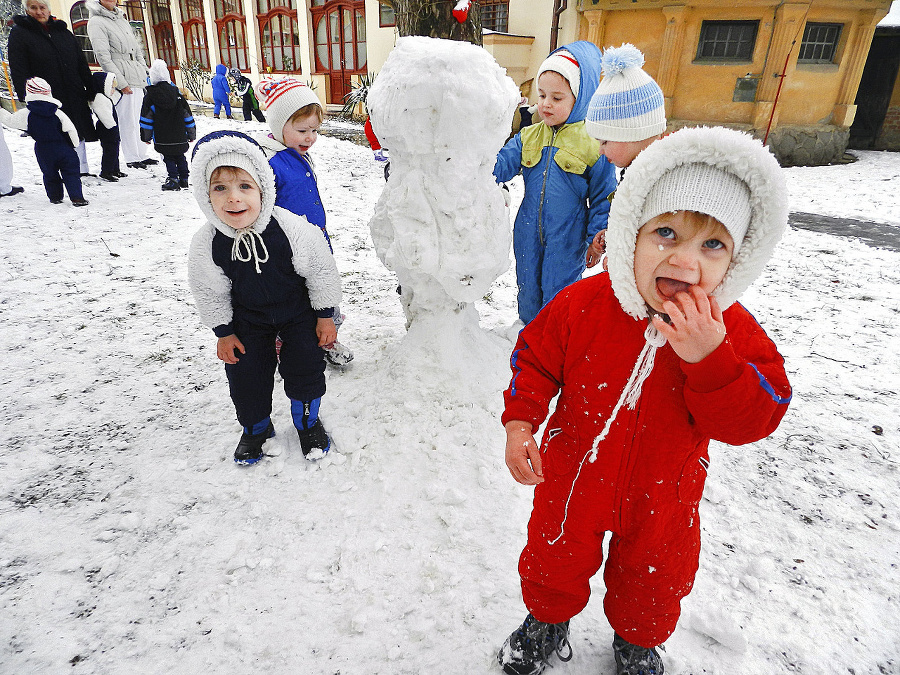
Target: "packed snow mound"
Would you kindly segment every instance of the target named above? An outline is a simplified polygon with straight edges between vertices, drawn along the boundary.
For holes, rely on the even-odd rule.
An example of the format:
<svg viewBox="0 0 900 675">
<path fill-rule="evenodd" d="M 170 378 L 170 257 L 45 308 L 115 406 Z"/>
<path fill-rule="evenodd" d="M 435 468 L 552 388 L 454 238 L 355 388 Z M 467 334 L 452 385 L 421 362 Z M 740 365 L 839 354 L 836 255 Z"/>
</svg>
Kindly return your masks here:
<svg viewBox="0 0 900 675">
<path fill-rule="evenodd" d="M 472 303 L 485 295 L 493 281 L 509 267 L 510 229 L 508 212 L 492 174 L 498 152 L 508 136 L 519 93 L 517 87 L 487 51 L 470 43 L 421 37 L 403 37 L 398 42 L 371 89 L 367 101 L 374 132 L 391 154 L 391 174 L 369 226 L 379 258 L 398 275 L 403 291 L 403 300 L 409 322 L 420 312 L 444 311 L 461 303 Z"/>
</svg>

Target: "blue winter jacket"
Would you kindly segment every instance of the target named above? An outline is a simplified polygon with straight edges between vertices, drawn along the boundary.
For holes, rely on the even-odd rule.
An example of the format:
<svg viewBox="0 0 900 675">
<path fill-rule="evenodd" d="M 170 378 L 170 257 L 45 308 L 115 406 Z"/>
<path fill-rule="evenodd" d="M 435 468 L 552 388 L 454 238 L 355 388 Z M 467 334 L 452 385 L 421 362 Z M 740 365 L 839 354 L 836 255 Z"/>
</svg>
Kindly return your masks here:
<svg viewBox="0 0 900 675">
<path fill-rule="evenodd" d="M 216 66 L 216 73 L 211 80 L 212 91 L 214 100 L 223 101 L 227 100 L 231 89 L 227 77 L 227 69 L 225 65 L 220 64 Z"/>
<path fill-rule="evenodd" d="M 514 224 L 514 250 L 517 274 L 519 318 L 527 324 L 559 290 L 579 279 L 584 271 L 587 248 L 597 232 L 606 228 L 610 204 L 609 197 L 617 187 L 614 167 L 599 153 L 599 143 L 584 130 L 584 118 L 600 77 L 600 50 L 591 42 L 579 41 L 564 46 L 579 62 L 581 81 L 573 109 L 565 124 L 554 130 L 542 122 L 524 128 L 501 149 L 493 172 L 498 183 L 510 180 L 520 173 L 524 177 L 525 193 Z"/>
<path fill-rule="evenodd" d="M 317 185 L 316 177 L 309 159 L 292 148 L 287 148 L 276 153 L 269 161 L 275 175 L 276 193 L 275 205 L 283 208 L 297 215 L 303 216 L 311 223 L 321 228 L 330 247 L 331 243 L 326 228 L 326 215 Z"/>
</svg>

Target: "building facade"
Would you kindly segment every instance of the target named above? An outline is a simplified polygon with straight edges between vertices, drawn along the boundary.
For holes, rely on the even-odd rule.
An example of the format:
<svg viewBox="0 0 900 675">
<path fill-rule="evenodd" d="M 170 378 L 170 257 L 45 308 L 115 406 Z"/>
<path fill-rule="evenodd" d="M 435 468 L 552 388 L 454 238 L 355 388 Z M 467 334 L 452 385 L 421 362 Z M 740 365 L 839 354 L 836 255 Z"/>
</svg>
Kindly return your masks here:
<svg viewBox="0 0 900 675">
<path fill-rule="evenodd" d="M 725 124 L 764 137 L 783 164 L 818 164 L 839 160 L 847 146 L 857 109 L 855 100 L 877 23 L 887 14 L 892 0 L 742 0 L 729 3 L 712 0 L 480 0 L 485 46 L 533 102 L 533 75 L 551 49 L 581 38 L 604 47 L 630 42 L 646 54 L 646 69 L 663 87 L 670 128 L 701 124 Z M 397 39 L 392 8 L 375 0 L 122 0 L 121 5 L 144 40 L 148 58 L 164 58 L 178 83 L 181 69 L 194 62 L 212 71 L 218 62 L 242 70 L 255 82 L 266 74 L 288 74 L 311 84 L 323 103 L 339 103 L 361 74 L 378 73 Z M 86 31 L 87 15 L 83 0 L 49 0 L 55 15 L 68 21 L 80 39 L 90 62 L 94 61 Z"/>
</svg>

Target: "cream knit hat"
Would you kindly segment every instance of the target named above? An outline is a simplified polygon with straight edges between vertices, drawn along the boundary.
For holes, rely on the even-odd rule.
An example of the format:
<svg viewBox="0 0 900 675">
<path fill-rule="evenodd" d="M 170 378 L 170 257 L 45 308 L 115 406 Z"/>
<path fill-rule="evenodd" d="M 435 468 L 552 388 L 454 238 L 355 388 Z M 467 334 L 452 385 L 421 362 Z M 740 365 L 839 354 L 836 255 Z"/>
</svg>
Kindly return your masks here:
<svg viewBox="0 0 900 675">
<path fill-rule="evenodd" d="M 640 218 L 641 225 L 664 213 L 687 210 L 712 216 L 724 225 L 733 239 L 734 245 L 732 255 L 737 255 L 746 233 L 751 219 L 750 190 L 746 184 L 732 173 L 706 163 L 690 163 L 675 167 L 660 178 L 649 191 Z"/>
<path fill-rule="evenodd" d="M 157 59 L 153 61 L 149 70 L 149 78 L 151 84 L 156 84 L 160 82 L 171 82 L 170 76 L 167 64 L 162 59 Z"/>
<path fill-rule="evenodd" d="M 266 118 L 273 136 L 278 142 L 283 143 L 283 128 L 292 115 L 303 107 L 312 104 L 322 105 L 317 96 L 306 84 L 290 78 L 284 78 L 279 80 L 265 79 L 256 86 L 256 94 L 266 113 Z"/>
<path fill-rule="evenodd" d="M 544 60 L 539 69 L 537 75 L 538 79 L 543 72 L 550 71 L 556 72 L 567 80 L 574 96 L 578 97 L 581 76 L 580 67 L 577 60 L 571 53 L 564 49 L 561 49 L 556 51 Z"/>
<path fill-rule="evenodd" d="M 585 122 L 586 129 L 591 136 L 603 141 L 628 142 L 645 140 L 665 132 L 666 126 L 664 95 L 660 87 L 641 67 L 644 62 L 644 55 L 632 45 L 625 43 L 621 47 L 606 49 L 601 59 L 603 77 L 591 99 Z"/>
</svg>

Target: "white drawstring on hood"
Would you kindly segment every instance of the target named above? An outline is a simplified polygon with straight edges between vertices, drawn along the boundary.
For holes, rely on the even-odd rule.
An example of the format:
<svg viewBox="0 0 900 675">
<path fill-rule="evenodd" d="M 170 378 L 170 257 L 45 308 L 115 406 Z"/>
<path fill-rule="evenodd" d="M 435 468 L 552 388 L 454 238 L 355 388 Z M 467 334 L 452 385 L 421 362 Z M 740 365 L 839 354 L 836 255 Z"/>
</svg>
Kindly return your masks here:
<svg viewBox="0 0 900 675">
<path fill-rule="evenodd" d="M 749 134 L 724 128 L 685 128 L 653 143 L 639 154 L 630 166 L 618 188 L 610 210 L 606 240 L 610 279 L 615 295 L 624 311 L 637 320 L 650 320 L 651 313 L 637 287 L 634 272 L 634 255 L 638 231 L 644 223 L 645 206 L 648 196 L 659 181 L 679 167 L 688 165 L 707 164 L 735 177 L 744 184 L 749 192 L 750 220 L 742 241 L 736 242 L 732 261 L 722 281 L 712 294 L 723 311 L 733 304 L 763 270 L 787 226 L 788 215 L 787 194 L 781 169 L 771 152 Z M 649 322 L 644 333 L 645 343 L 635 363 L 630 376 L 601 431 L 581 461 L 566 502 L 559 535 L 548 543 L 554 544 L 563 537 L 569 503 L 586 460 L 595 461 L 599 451 L 623 405 L 633 410 L 640 397 L 643 384 L 652 373 L 657 350 L 666 344 L 666 340 Z M 691 204 L 683 204 L 681 208 L 692 211 Z M 701 201 L 695 206 L 702 212 Z"/>
<path fill-rule="evenodd" d="M 245 228 L 239 231 L 233 242 L 231 259 L 243 262 L 248 262 L 252 259 L 255 265 L 255 269 L 257 273 L 261 273 L 260 264 L 267 262 L 269 258 L 269 254 L 261 234 L 252 228 Z M 261 257 L 257 247 L 257 240 L 262 250 L 264 257 Z"/>
</svg>

